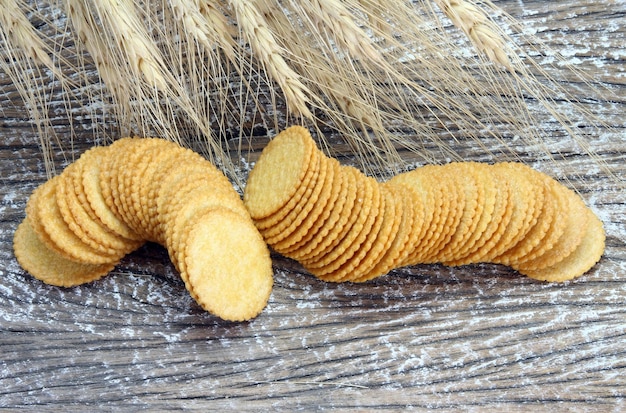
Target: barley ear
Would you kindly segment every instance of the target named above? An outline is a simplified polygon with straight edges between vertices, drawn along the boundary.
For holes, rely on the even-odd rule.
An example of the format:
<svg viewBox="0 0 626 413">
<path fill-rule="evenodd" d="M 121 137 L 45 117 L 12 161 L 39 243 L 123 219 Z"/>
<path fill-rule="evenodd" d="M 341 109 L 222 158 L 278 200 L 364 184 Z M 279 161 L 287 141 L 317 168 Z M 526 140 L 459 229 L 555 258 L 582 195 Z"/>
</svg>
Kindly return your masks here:
<svg viewBox="0 0 626 413">
<path fill-rule="evenodd" d="M 296 113 L 312 120 L 313 116 L 307 106 L 309 99 L 310 92 L 302 82 L 300 75 L 293 70 L 285 60 L 283 56 L 284 51 L 280 47 L 266 22 L 264 17 L 259 11 L 255 2 L 248 0 L 230 0 L 229 3 L 234 11 L 243 36 L 250 45 L 253 52 L 260 62 L 264 69 L 278 85 L 282 91 L 290 109 Z"/>
<path fill-rule="evenodd" d="M 514 70 L 505 50 L 505 41 L 499 33 L 499 29 L 495 23 L 489 18 L 485 12 L 469 0 L 433 0 L 437 5 L 452 22 L 457 27 L 463 31 L 477 50 L 485 54 L 490 60 L 503 66 L 511 71 Z"/>
<path fill-rule="evenodd" d="M 61 78 L 62 76 L 46 49 L 49 49 L 45 42 L 36 34 L 32 25 L 26 16 L 22 11 L 28 7 L 20 1 L 12 0 L 0 0 L 0 30 L 4 31 L 4 36 L 8 41 L 8 43 L 18 47 L 29 57 L 36 63 L 42 64 L 54 73 L 56 77 Z"/>
</svg>

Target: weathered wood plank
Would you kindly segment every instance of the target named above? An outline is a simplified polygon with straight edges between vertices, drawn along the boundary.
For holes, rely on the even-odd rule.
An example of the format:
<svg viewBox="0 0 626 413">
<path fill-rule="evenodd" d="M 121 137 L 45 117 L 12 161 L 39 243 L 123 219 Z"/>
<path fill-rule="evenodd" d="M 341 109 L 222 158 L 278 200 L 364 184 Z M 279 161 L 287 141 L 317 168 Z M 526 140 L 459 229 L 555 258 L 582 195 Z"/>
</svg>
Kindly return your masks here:
<svg viewBox="0 0 626 413">
<path fill-rule="evenodd" d="M 258 319 L 239 324 L 223 322 L 203 312 L 190 298 L 161 246 L 147 245 L 124 259 L 111 275 L 93 284 L 67 289 L 46 286 L 24 273 L 15 262 L 11 247 L 13 231 L 23 217 L 26 200 L 33 189 L 45 179 L 46 174 L 36 132 L 31 129 L 23 108 L 6 106 L 12 84 L 1 81 L 2 118 L 0 122 L 0 296 L 0 407 L 44 411 L 84 411 L 86 407 L 122 410 L 224 409 L 253 410 L 379 409 L 500 410 L 519 412 L 531 409 L 623 411 L 626 394 L 626 236 L 623 186 L 559 136 L 545 136 L 556 160 L 536 159 L 536 153 L 515 140 L 505 142 L 524 161 L 561 179 L 576 188 L 607 225 L 606 256 L 588 275 L 564 285 L 544 284 L 523 278 L 503 266 L 485 265 L 451 268 L 435 265 L 405 268 L 363 285 L 323 283 L 306 274 L 293 262 L 275 255 L 275 286 L 268 306 Z M 626 179 L 626 143 L 624 137 L 626 108 L 626 30 L 623 23 L 626 7 L 624 1 L 497 1 L 503 8 L 531 28 L 552 47 L 560 48 L 584 71 L 605 82 L 622 99 L 587 103 L 611 126 L 591 145 L 617 178 Z M 467 160 L 489 160 L 475 142 L 450 140 L 450 145 Z M 64 154 L 54 153 L 61 165 L 93 144 L 88 127 Z M 496 153 L 503 143 L 486 141 L 485 146 Z M 571 85 L 584 95 L 585 85 Z"/>
</svg>

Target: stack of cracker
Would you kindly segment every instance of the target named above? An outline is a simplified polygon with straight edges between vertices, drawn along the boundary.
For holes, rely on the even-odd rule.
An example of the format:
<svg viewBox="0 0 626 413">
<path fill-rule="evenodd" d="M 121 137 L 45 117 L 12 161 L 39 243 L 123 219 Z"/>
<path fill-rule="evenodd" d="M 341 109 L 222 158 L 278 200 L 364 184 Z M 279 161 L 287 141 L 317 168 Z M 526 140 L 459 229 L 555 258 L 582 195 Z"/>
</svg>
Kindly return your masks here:
<svg viewBox="0 0 626 413">
<path fill-rule="evenodd" d="M 453 266 L 483 262 L 505 264 L 532 278 L 549 281 L 563 281 L 582 275 L 598 261 L 603 253 L 605 236 L 602 224 L 575 193 L 547 176 L 521 164 L 511 163 L 487 164 L 467 162 L 425 166 L 396 176 L 383 184 L 349 166 L 341 166 L 337 160 L 324 156 L 306 129 L 296 126 L 283 131 L 267 145 L 249 176 L 244 195 L 244 202 L 259 231 L 274 250 L 301 263 L 307 270 L 322 280 L 336 282 L 363 282 L 384 274 L 397 267 L 427 263 L 441 263 Z"/>
<path fill-rule="evenodd" d="M 96 147 L 86 152 L 60 174 L 37 188 L 28 200 L 25 220 L 17 228 L 14 238 L 15 255 L 21 266 L 35 277 L 49 284 L 60 286 L 73 286 L 98 279 L 110 272 L 123 257 L 148 241 L 158 242 L 166 247 L 190 294 L 206 310 L 226 320 L 247 320 L 257 315 L 265 307 L 272 288 L 272 268 L 268 248 L 253 223 L 239 195 L 225 176 L 197 153 L 161 139 L 124 138 L 107 147 Z"/>
</svg>

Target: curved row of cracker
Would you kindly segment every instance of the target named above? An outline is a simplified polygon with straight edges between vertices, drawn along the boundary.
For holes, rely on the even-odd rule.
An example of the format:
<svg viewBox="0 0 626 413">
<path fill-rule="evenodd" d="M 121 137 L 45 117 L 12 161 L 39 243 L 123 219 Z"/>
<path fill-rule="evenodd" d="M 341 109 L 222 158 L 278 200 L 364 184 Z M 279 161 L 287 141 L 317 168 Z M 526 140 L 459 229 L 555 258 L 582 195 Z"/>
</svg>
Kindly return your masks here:
<svg viewBox="0 0 626 413">
<path fill-rule="evenodd" d="M 60 174 L 36 188 L 27 203 L 26 217 L 18 227 L 14 237 L 15 255 L 21 266 L 38 279 L 57 286 L 73 286 L 98 279 L 110 272 L 121 258 L 147 241 L 157 242 L 165 246 L 192 297 L 206 310 L 226 320 L 247 320 L 259 314 L 268 301 L 273 282 L 271 260 L 267 246 L 256 229 L 239 195 L 225 176 L 197 153 L 161 139 L 139 138 L 124 138 L 107 147 L 95 147 L 86 152 Z"/>
<path fill-rule="evenodd" d="M 453 266 L 481 262 L 505 264 L 532 278 L 549 281 L 563 281 L 582 275 L 598 261 L 603 253 L 605 236 L 602 224 L 575 193 L 547 176 L 521 164 L 511 163 L 487 164 L 467 162 L 425 166 L 396 176 L 383 184 L 349 166 L 340 166 L 337 160 L 325 156 L 317 147 L 306 129 L 296 126 L 283 131 L 267 145 L 249 176 L 244 195 L 244 202 L 262 236 L 274 250 L 301 263 L 312 274 L 325 281 L 341 282 L 345 281 L 362 282 L 384 274 L 394 268 L 423 263 L 441 263 Z"/>
</svg>

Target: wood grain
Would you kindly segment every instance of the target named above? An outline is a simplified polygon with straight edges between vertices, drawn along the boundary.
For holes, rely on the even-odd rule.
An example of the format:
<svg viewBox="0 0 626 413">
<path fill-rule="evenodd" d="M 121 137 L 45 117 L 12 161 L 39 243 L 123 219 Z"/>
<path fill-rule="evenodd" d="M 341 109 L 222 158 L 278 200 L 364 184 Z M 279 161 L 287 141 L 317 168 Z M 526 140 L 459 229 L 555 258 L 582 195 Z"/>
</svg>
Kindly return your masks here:
<svg viewBox="0 0 626 413">
<path fill-rule="evenodd" d="M 275 255 L 275 286 L 268 306 L 258 318 L 246 323 L 226 323 L 203 312 L 188 295 L 162 247 L 149 244 L 124 259 L 110 276 L 88 285 L 67 289 L 46 286 L 20 270 L 12 254 L 12 236 L 31 192 L 46 176 L 37 136 L 2 72 L 0 87 L 0 178 L 0 408 L 34 411 L 137 410 L 371 410 L 562 411 L 623 411 L 626 407 L 626 235 L 623 185 L 615 179 L 626 179 L 626 101 L 626 2 L 572 0 L 557 2 L 527 1 L 496 1 L 552 47 L 563 51 L 578 68 L 606 84 L 616 98 L 586 103 L 607 122 L 608 147 L 601 138 L 591 144 L 607 167 L 603 169 L 556 133 L 545 139 L 559 157 L 547 162 L 514 140 L 506 143 L 520 159 L 567 182 L 578 190 L 607 226 L 607 250 L 600 264 L 574 283 L 556 284 L 537 283 L 501 266 L 479 265 L 454 268 L 432 265 L 399 269 L 364 285 L 323 283 L 304 273 L 296 263 Z M 93 144 L 91 131 L 85 127 L 69 152 L 55 154 L 61 166 Z M 485 160 L 485 153 L 474 142 L 450 140 L 450 145 L 467 160 Z M 575 83 L 571 87 L 584 96 L 586 85 Z M 495 150 L 501 143 L 485 141 L 485 147 Z"/>
</svg>

